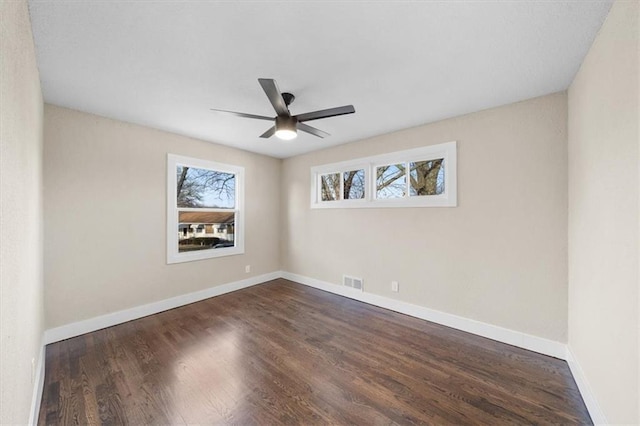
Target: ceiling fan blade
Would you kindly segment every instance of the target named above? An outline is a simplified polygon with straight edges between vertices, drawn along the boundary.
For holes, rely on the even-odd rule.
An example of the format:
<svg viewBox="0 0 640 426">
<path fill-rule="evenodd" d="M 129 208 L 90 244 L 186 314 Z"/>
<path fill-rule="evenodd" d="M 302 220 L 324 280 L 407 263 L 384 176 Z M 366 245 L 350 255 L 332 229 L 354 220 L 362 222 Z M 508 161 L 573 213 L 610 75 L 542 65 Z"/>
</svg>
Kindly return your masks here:
<svg viewBox="0 0 640 426">
<path fill-rule="evenodd" d="M 279 89 L 274 79 L 270 79 L 258 78 L 259 82 L 268 98 L 275 110 L 278 116 L 282 116 L 289 117 L 290 113 Z"/>
<path fill-rule="evenodd" d="M 344 106 L 338 107 L 306 113 L 297 115 L 296 117 L 298 122 L 302 122 L 307 121 L 325 118 L 342 115 L 353 113 L 355 112 L 353 105 L 348 105 Z"/>
<path fill-rule="evenodd" d="M 273 126 L 262 134 L 260 137 L 263 138 L 269 138 L 275 134 L 276 128 L 277 127 Z"/>
<path fill-rule="evenodd" d="M 233 115 L 238 117 L 247 118 L 266 120 L 273 121 L 274 119 L 273 117 L 269 117 L 257 115 L 238 112 L 223 110 L 215 109 L 211 109 L 211 111 L 220 112 Z"/>
<path fill-rule="evenodd" d="M 322 138 L 330 136 L 330 134 L 328 133 L 303 123 L 298 122 L 296 127 L 300 130 L 318 137 Z"/>
</svg>

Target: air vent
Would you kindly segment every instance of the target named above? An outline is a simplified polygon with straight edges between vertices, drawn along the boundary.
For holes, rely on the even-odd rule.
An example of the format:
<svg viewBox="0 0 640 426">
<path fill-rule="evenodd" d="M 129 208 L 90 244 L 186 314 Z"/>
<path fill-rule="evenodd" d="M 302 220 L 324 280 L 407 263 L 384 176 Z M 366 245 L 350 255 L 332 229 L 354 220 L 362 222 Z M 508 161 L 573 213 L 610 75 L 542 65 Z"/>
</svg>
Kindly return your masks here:
<svg viewBox="0 0 640 426">
<path fill-rule="evenodd" d="M 363 279 L 361 278 L 344 275 L 343 276 L 343 284 L 344 286 L 353 288 L 357 290 L 363 291 Z"/>
</svg>

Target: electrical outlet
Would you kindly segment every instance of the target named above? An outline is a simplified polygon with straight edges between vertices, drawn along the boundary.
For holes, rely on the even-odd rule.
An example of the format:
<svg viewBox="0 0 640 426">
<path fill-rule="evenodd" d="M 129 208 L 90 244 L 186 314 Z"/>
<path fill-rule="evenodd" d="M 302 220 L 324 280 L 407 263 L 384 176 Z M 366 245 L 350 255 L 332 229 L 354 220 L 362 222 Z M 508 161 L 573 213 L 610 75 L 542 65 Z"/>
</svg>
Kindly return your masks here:
<svg viewBox="0 0 640 426">
<path fill-rule="evenodd" d="M 392 281 L 391 284 L 391 290 L 394 292 L 399 292 L 399 285 L 398 281 Z"/>
<path fill-rule="evenodd" d="M 246 265 L 245 268 L 245 273 L 250 273 L 251 271 L 251 267 L 250 265 Z"/>
</svg>

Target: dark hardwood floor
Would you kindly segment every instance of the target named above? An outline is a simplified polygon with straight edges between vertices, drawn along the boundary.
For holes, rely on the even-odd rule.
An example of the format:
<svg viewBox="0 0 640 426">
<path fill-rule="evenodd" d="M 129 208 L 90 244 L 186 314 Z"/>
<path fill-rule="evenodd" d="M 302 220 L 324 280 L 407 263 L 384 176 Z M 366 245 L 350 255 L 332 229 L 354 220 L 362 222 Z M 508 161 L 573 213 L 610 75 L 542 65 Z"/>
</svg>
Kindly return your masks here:
<svg viewBox="0 0 640 426">
<path fill-rule="evenodd" d="M 132 424 L 362 424 L 585 424 L 592 423 L 565 362 L 280 279 L 46 346 L 46 379 L 38 424 Z"/>
</svg>

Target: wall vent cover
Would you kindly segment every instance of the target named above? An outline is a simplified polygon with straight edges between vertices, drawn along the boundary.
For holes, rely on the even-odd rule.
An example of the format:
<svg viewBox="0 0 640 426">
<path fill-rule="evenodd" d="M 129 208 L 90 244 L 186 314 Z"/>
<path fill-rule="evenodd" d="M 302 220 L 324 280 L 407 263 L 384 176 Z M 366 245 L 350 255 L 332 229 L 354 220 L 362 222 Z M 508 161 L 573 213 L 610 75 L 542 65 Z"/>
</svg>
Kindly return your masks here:
<svg viewBox="0 0 640 426">
<path fill-rule="evenodd" d="M 354 277 L 346 275 L 343 275 L 343 284 L 344 286 L 353 288 L 357 290 L 363 291 L 363 280 L 362 278 Z"/>
</svg>

